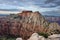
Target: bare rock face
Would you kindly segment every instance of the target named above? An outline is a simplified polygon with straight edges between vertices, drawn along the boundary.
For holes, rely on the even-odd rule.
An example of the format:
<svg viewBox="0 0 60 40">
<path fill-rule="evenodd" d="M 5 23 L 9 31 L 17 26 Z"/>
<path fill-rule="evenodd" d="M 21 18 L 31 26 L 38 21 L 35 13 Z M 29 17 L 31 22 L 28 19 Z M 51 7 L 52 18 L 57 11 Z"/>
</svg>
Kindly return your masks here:
<svg viewBox="0 0 60 40">
<path fill-rule="evenodd" d="M 38 12 L 26 11 L 21 12 L 23 13 L 19 13 L 19 17 L 20 16 L 23 18 L 21 20 L 23 27 L 28 29 L 32 31 L 33 30 L 34 32 L 35 28 L 40 28 L 38 30 L 42 28 L 47 26 L 48 24 L 48 23 L 41 14 L 37 11 Z"/>
</svg>

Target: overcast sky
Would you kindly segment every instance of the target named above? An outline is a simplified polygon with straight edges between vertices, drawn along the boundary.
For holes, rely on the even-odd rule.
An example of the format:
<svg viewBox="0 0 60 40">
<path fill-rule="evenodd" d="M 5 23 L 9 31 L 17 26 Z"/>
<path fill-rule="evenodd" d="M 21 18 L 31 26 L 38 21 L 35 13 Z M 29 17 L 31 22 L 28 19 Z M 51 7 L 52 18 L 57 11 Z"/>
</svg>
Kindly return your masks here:
<svg viewBox="0 0 60 40">
<path fill-rule="evenodd" d="M 18 10 L 16 9 L 21 10 L 27 10 L 38 11 L 42 13 L 44 15 L 49 15 L 56 14 L 58 17 L 60 14 L 60 0 L 0 0 L 0 9 L 14 9 Z M 50 12 L 51 12 L 51 13 L 50 14 Z"/>
</svg>

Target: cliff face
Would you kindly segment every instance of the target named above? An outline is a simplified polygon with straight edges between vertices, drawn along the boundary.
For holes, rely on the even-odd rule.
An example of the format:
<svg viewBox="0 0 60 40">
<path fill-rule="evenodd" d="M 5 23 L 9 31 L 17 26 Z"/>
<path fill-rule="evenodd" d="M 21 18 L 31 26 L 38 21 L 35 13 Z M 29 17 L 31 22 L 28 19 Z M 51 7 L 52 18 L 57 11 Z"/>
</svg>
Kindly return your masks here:
<svg viewBox="0 0 60 40">
<path fill-rule="evenodd" d="M 7 17 L 9 18 L 3 19 L 5 18 L 0 18 L 0 34 L 2 35 L 6 35 L 18 37 L 18 36 L 24 38 L 22 39 L 26 39 L 30 37 L 33 33 L 38 32 L 36 33 L 42 32 L 43 33 L 47 33 L 51 34 L 52 30 L 55 32 L 54 30 L 58 31 L 56 30 L 57 28 L 60 32 L 60 25 L 59 25 L 56 23 L 50 23 L 45 20 L 44 16 L 43 16 L 37 11 L 38 12 L 27 11 L 23 11 L 20 13 L 16 14 L 12 14 L 9 16 Z"/>
<path fill-rule="evenodd" d="M 10 25 L 12 25 L 10 30 L 12 31 L 10 31 L 11 33 L 12 34 L 17 34 L 24 38 L 24 37 L 28 38 L 32 33 L 37 32 L 47 32 L 46 29 L 48 25 L 48 23 L 41 14 L 37 11 L 38 12 L 26 11 L 22 11 L 22 12 L 15 15 L 16 16 L 10 17 L 12 18 L 11 21 L 12 19 L 16 20 L 10 23 L 14 23 Z M 17 17 L 17 15 L 18 15 L 18 16 Z"/>
<path fill-rule="evenodd" d="M 43 16 L 38 12 L 26 11 L 25 12 L 23 11 L 24 12 L 17 14 L 21 17 L 22 17 L 21 21 L 23 22 L 21 23 L 32 23 L 34 27 L 35 26 L 37 25 L 40 26 L 44 26 L 42 25 L 46 22 Z"/>
<path fill-rule="evenodd" d="M 40 29 L 47 26 L 48 24 L 47 20 L 46 22 L 43 16 L 38 12 L 26 11 L 24 13 L 24 11 L 21 13 L 19 13 L 19 16 L 22 17 L 21 20 L 20 20 L 24 28 L 27 28 L 28 30 L 32 29 L 30 30 L 33 31 L 36 29 L 34 28 L 38 28 L 39 31 Z"/>
</svg>

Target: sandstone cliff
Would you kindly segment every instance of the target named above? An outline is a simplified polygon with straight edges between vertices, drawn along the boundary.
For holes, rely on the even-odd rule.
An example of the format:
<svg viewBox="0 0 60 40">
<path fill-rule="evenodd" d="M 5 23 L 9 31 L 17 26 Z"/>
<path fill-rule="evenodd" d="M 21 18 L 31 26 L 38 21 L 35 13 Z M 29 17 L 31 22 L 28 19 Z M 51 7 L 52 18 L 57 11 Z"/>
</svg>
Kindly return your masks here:
<svg viewBox="0 0 60 40">
<path fill-rule="evenodd" d="M 32 12 L 32 11 L 22 11 L 23 12 L 13 15 L 13 17 L 12 16 L 10 20 L 12 19 L 12 20 L 15 20 L 15 21 L 13 21 L 14 23 L 12 24 L 12 26 L 11 26 L 11 30 L 13 30 L 11 31 L 11 34 L 15 34 L 15 33 L 19 35 L 22 37 L 25 38 L 25 37 L 27 38 L 30 37 L 31 34 L 35 32 L 47 32 L 48 30 L 47 31 L 48 23 L 45 19 L 37 10 L 36 12 Z M 16 32 L 14 33 L 14 31 Z M 18 22 L 20 22 L 18 23 Z M 14 25 L 14 26 L 13 26 Z M 19 25 L 20 25 L 20 26 Z M 15 31 L 16 30 L 16 31 Z"/>
</svg>

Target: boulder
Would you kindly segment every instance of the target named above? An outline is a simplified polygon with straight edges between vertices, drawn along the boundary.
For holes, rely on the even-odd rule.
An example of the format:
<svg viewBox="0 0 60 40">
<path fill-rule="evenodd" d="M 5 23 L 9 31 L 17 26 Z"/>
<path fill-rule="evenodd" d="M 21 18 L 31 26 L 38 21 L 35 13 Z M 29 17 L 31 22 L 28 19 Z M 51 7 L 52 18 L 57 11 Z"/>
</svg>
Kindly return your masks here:
<svg viewBox="0 0 60 40">
<path fill-rule="evenodd" d="M 54 34 L 52 35 L 51 35 L 47 38 L 53 38 L 60 37 L 60 34 Z"/>
<path fill-rule="evenodd" d="M 39 36 L 39 40 L 45 40 L 47 39 L 42 36 Z"/>
<path fill-rule="evenodd" d="M 36 33 L 33 33 L 32 36 L 27 40 L 44 40 L 46 39 L 42 36 L 40 36 Z"/>
<path fill-rule="evenodd" d="M 22 38 L 16 38 L 16 40 L 22 40 Z"/>
<path fill-rule="evenodd" d="M 50 40 L 60 40 L 60 34 L 54 34 L 50 36 L 47 38 Z"/>
</svg>

